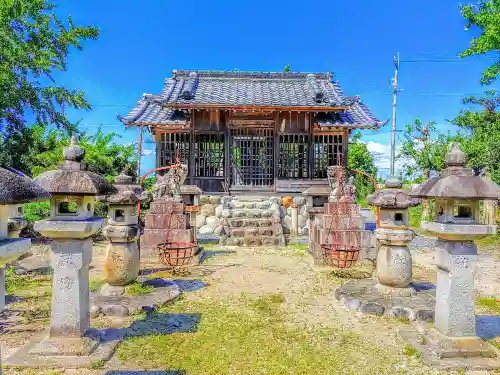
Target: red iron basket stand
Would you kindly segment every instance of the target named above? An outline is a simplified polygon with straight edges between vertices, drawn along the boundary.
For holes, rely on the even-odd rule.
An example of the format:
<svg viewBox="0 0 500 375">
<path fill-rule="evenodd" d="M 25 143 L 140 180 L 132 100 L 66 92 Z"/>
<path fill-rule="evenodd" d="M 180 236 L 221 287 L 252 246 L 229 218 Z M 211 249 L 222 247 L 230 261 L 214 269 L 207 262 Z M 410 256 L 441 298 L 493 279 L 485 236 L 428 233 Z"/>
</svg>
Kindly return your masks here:
<svg viewBox="0 0 500 375">
<path fill-rule="evenodd" d="M 163 243 L 157 246 L 160 262 L 166 266 L 171 267 L 180 267 L 188 265 L 196 254 L 197 246 L 195 243 L 185 242 L 166 242 L 168 243 Z"/>
<path fill-rule="evenodd" d="M 349 268 L 355 265 L 358 260 L 359 256 L 360 250 L 359 248 L 348 249 L 344 248 L 335 248 L 330 245 L 323 245 L 322 248 L 323 252 L 323 256 L 325 263 L 332 267 L 337 268 Z"/>
</svg>

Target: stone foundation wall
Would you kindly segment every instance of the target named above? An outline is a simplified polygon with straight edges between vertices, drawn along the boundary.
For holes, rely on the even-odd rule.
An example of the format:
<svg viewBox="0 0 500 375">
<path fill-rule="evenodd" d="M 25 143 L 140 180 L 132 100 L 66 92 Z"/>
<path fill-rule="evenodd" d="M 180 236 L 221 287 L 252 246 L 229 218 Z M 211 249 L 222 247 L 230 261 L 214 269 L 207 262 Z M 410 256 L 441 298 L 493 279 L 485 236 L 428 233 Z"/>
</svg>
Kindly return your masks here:
<svg viewBox="0 0 500 375">
<path fill-rule="evenodd" d="M 292 203 L 297 206 L 298 235 L 308 235 L 309 216 L 306 204 L 306 197 L 298 196 L 292 198 L 275 196 L 271 197 L 229 196 L 214 196 L 202 195 L 200 198 L 200 211 L 197 215 L 196 226 L 198 233 L 202 235 L 214 235 L 220 237 L 227 235 L 224 230 L 225 218 L 231 218 L 233 214 L 228 210 L 249 209 L 259 210 L 259 209 L 272 211 L 272 216 L 280 218 L 280 223 L 284 234 L 290 234 L 292 223 Z M 267 206 L 265 202 L 269 202 L 269 208 L 257 208 Z M 255 202 L 247 202 L 248 198 Z M 239 207 L 237 202 L 242 202 Z M 233 206 L 230 202 L 234 202 Z"/>
</svg>

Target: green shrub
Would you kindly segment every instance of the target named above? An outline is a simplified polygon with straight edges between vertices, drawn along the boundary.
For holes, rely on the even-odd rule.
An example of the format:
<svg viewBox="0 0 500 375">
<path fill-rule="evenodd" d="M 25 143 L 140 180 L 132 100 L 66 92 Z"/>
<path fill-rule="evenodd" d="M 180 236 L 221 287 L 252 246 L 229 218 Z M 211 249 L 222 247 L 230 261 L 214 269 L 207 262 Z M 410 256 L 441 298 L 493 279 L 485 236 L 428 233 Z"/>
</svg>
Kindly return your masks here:
<svg viewBox="0 0 500 375">
<path fill-rule="evenodd" d="M 40 220 L 44 219 L 50 216 L 50 201 L 41 201 L 37 202 L 28 203 L 24 205 L 24 218 L 30 223 Z"/>
</svg>

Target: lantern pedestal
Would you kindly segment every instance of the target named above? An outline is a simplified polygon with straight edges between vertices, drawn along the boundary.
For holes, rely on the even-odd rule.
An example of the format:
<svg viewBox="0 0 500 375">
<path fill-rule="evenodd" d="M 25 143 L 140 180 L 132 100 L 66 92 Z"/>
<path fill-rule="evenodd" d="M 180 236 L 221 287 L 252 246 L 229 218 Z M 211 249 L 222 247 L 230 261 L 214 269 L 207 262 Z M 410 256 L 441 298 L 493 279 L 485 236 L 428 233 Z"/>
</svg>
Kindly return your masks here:
<svg viewBox="0 0 500 375">
<path fill-rule="evenodd" d="M 45 236 L 55 238 L 51 245 L 52 255 L 52 267 L 54 271 L 53 280 L 53 290 L 50 329 L 49 336 L 31 350 L 33 354 L 44 355 L 89 355 L 99 342 L 84 336 L 90 328 L 89 270 L 90 263 L 92 258 L 92 241 L 89 237 L 94 234 L 102 227 L 104 220 L 100 218 L 90 218 L 90 219 L 75 221 L 46 220 L 35 223 L 35 229 Z"/>
</svg>

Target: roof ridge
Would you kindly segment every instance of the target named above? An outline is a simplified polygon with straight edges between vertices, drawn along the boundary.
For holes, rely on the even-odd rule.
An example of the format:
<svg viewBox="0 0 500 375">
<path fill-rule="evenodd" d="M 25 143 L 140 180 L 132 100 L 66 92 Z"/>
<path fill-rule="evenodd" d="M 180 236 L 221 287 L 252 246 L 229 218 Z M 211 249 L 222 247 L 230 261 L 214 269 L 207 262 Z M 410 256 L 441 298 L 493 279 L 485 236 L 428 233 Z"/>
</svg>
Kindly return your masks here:
<svg viewBox="0 0 500 375">
<path fill-rule="evenodd" d="M 313 74 L 317 80 L 318 79 L 331 80 L 333 73 L 329 72 L 279 72 L 245 71 L 236 71 L 214 70 L 200 70 L 193 69 L 189 70 L 172 70 L 172 78 L 188 77 L 192 73 L 196 73 L 198 77 L 209 78 L 245 78 L 268 79 L 306 79 L 307 76 Z"/>
</svg>

